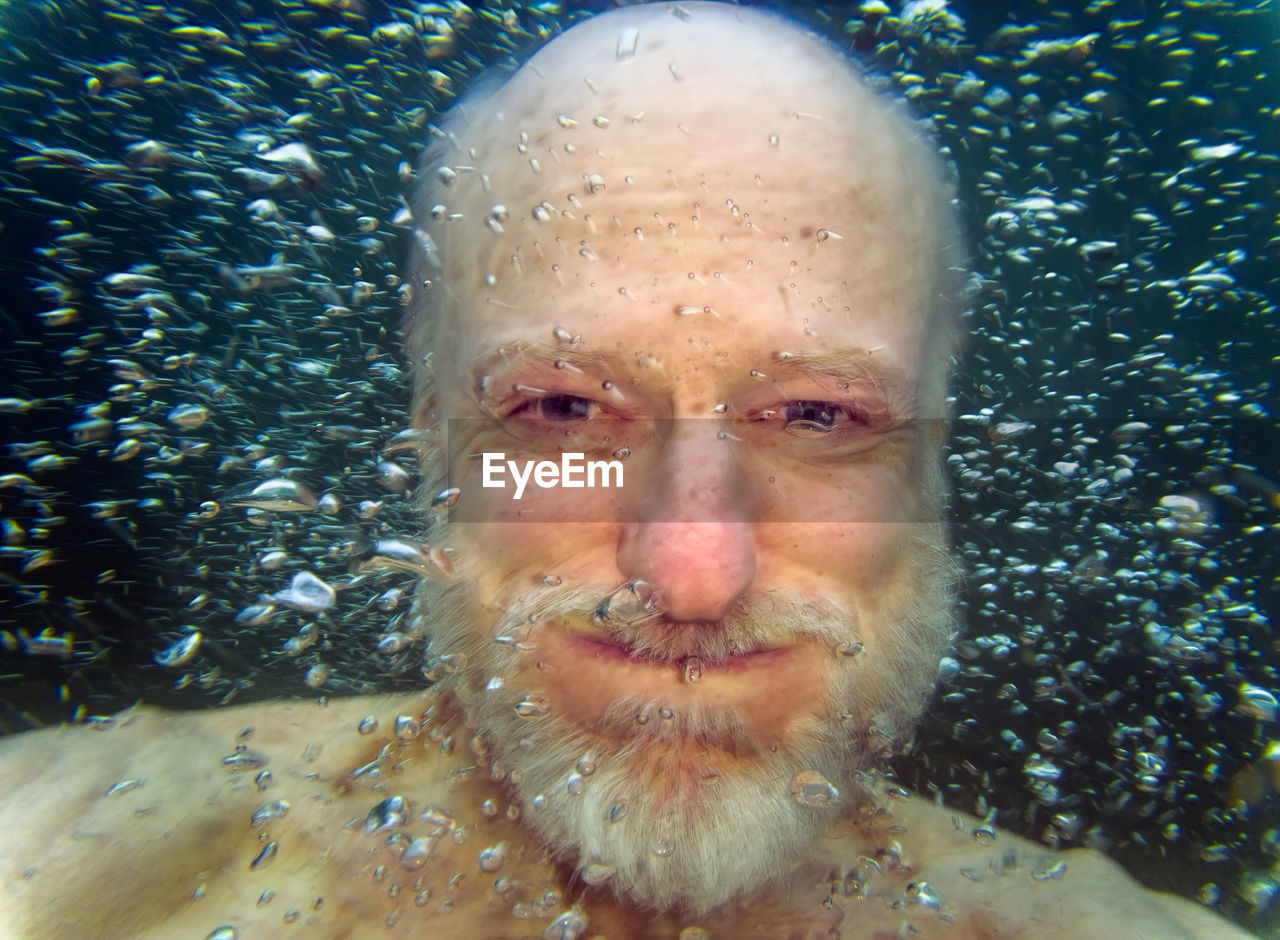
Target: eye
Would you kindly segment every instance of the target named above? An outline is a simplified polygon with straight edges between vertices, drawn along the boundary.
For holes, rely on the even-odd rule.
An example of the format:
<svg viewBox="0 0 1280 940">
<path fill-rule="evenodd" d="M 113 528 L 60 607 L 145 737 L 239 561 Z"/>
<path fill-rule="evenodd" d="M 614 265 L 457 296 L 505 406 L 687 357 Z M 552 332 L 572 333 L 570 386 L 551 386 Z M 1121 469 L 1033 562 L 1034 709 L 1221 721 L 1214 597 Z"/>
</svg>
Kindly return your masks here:
<svg viewBox="0 0 1280 940">
<path fill-rule="evenodd" d="M 783 421 L 787 432 L 799 437 L 818 438 L 836 431 L 844 424 L 859 423 L 862 418 L 847 406 L 825 401 L 793 401 L 785 404 L 781 409 L 781 413 L 771 411 L 770 416 L 775 415 Z"/>
<path fill-rule="evenodd" d="M 569 422 L 589 419 L 595 416 L 597 409 L 595 402 L 589 399 L 569 394 L 552 394 L 533 399 L 523 404 L 513 413 L 511 417 L 539 419 L 556 422 Z"/>
</svg>

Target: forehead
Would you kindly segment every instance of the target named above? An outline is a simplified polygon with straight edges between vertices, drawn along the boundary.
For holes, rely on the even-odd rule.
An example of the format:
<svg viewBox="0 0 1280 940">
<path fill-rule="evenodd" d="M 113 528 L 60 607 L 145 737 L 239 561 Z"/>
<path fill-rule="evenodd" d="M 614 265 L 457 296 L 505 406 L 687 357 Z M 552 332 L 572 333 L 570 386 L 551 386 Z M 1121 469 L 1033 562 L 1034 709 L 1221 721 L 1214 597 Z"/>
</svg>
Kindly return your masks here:
<svg viewBox="0 0 1280 940">
<path fill-rule="evenodd" d="M 445 317 L 464 357 L 521 335 L 542 338 L 563 318 L 604 317 L 611 329 L 634 331 L 685 308 L 711 308 L 735 327 L 768 315 L 781 332 L 775 340 L 790 343 L 815 324 L 859 328 L 841 341 L 877 345 L 888 336 L 904 343 L 903 326 L 922 324 L 936 299 L 937 215 L 935 171 L 908 122 L 871 94 L 837 53 L 795 28 L 732 8 L 693 6 L 690 20 L 674 18 L 662 8 L 633 8 L 586 22 L 546 48 L 495 94 L 469 106 L 453 124 L 451 145 L 426 172 L 439 173 L 431 231 L 444 256 Z"/>
</svg>

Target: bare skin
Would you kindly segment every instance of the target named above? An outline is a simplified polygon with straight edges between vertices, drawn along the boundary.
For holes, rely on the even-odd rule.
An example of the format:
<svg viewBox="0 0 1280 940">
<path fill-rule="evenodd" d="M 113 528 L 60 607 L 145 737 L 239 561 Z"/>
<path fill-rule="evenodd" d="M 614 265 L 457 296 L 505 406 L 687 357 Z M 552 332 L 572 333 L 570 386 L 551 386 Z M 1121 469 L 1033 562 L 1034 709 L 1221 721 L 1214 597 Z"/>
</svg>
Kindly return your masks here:
<svg viewBox="0 0 1280 940">
<path fill-rule="evenodd" d="M 1144 891 L 1106 858 L 1083 849 L 1059 854 L 1005 833 L 980 842 L 972 834 L 978 820 L 915 798 L 878 798 L 879 810 L 845 812 L 797 870 L 745 907 L 731 904 L 697 921 L 671 912 L 656 914 L 573 879 L 570 869 L 553 864 L 519 821 L 507 817 L 513 803 L 469 747 L 470 736 L 453 710 L 425 694 L 237 707 L 181 716 L 141 707 L 120 714 L 109 730 L 53 729 L 0 740 L 0 828 L 8 840 L 0 866 L 0 936 L 205 937 L 220 926 L 232 926 L 239 938 L 280 936 L 291 922 L 311 936 L 536 937 L 576 903 L 588 920 L 584 937 L 676 937 L 683 928 L 700 926 L 712 937 L 895 937 L 907 922 L 931 937 L 1078 937 L 1091 935 L 1162 938 L 1248 936 L 1189 901 Z M 406 870 L 386 837 L 392 830 L 421 838 L 443 832 L 421 870 Z M 367 836 L 364 818 L 377 802 L 398 793 L 410 802 L 407 820 L 394 829 Z M 397 715 L 418 717 L 437 705 L 415 739 L 400 741 L 393 734 Z M 239 743 L 267 760 L 264 766 L 240 770 L 223 766 Z M 924 882 L 943 900 L 940 911 L 910 899 L 908 886 Z M 291 804 L 285 816 L 253 827 L 253 813 L 279 799 Z M 479 853 L 505 843 L 506 861 L 497 871 L 482 871 Z M 351 777 L 390 744 L 378 776 Z M 254 870 L 252 861 L 272 840 L 279 846 L 273 859 Z M 420 818 L 430 806 L 451 818 L 453 827 Z M 378 718 L 375 732 L 362 736 L 356 729 L 366 714 Z M 261 793 L 253 779 L 264 768 L 275 782 Z M 1059 863 L 1066 863 L 1061 875 L 1036 880 Z M 107 791 L 131 779 L 141 786 Z M 899 866 L 886 851 L 897 842 Z"/>
</svg>

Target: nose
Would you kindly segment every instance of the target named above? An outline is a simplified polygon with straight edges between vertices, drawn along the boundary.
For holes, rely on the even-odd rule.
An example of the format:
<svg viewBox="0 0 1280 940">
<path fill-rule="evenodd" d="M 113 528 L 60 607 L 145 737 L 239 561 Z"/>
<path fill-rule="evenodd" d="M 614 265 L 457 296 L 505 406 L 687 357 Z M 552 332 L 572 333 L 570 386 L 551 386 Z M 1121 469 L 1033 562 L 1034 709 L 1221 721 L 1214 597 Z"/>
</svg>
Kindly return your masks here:
<svg viewBox="0 0 1280 940">
<path fill-rule="evenodd" d="M 624 576 L 649 582 L 658 590 L 665 616 L 676 621 L 715 621 L 727 615 L 755 578 L 756 560 L 753 528 L 745 519 L 741 472 L 733 448 L 742 444 L 717 437 L 714 421 L 681 421 L 679 431 L 669 435 L 640 504 L 634 507 L 639 517 L 624 524 L 618 555 L 619 567 Z"/>
</svg>

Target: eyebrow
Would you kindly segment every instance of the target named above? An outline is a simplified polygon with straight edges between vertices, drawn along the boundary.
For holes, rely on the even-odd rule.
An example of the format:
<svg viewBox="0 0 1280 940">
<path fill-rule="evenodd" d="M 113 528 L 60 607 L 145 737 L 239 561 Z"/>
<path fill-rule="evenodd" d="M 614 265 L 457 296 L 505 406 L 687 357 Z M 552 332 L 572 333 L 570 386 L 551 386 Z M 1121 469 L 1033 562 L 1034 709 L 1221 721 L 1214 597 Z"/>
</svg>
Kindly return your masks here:
<svg viewBox="0 0 1280 940">
<path fill-rule="evenodd" d="M 875 388 L 878 392 L 896 397 L 914 398 L 917 383 L 908 373 L 874 356 L 875 349 L 850 348 L 830 352 L 814 353 L 779 351 L 773 353 L 768 364 L 761 370 L 770 378 L 781 378 L 790 373 L 829 378 Z M 560 363 L 583 369 L 617 368 L 625 363 L 625 358 L 606 352 L 591 352 L 551 345 L 543 342 L 511 341 L 493 352 L 477 358 L 470 371 L 471 387 L 476 391 L 481 377 L 514 362 L 522 362 L 554 368 Z"/>
<path fill-rule="evenodd" d="M 917 381 L 902 369 L 874 356 L 875 349 L 851 348 L 823 353 L 803 353 L 780 351 L 773 355 L 774 363 L 783 373 L 797 371 L 810 376 L 818 376 L 872 386 L 881 392 L 897 396 L 914 397 Z"/>
<path fill-rule="evenodd" d="M 560 363 L 583 369 L 617 364 L 618 357 L 606 353 L 590 352 L 553 346 L 543 342 L 513 341 L 504 344 L 494 351 L 476 358 L 468 371 L 469 385 L 473 390 L 477 388 L 481 377 L 491 373 L 495 370 L 518 363 L 526 363 L 554 368 Z"/>
</svg>

